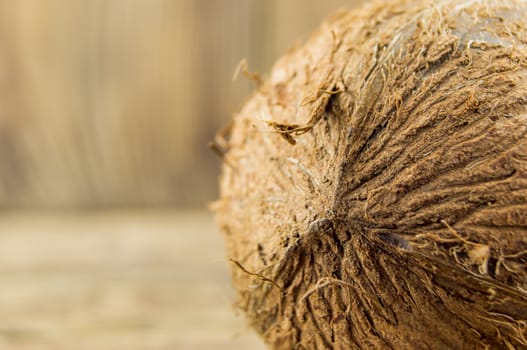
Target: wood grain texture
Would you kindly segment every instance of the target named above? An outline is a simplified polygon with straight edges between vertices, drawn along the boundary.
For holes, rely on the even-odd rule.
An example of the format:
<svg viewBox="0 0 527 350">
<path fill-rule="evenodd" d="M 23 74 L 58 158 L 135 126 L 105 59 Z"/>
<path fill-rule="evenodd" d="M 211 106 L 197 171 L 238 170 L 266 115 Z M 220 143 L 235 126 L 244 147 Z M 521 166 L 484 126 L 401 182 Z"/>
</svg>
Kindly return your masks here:
<svg viewBox="0 0 527 350">
<path fill-rule="evenodd" d="M 235 316 L 231 307 L 232 297 L 229 276 L 220 235 L 216 231 L 209 214 L 201 212 L 143 211 L 130 211 L 86 213 L 5 213 L 0 216 L 0 349 L 19 350 L 79 350 L 90 349 L 107 350 L 114 349 L 149 350 L 264 349 L 260 340 L 245 327 L 242 319 Z"/>
<path fill-rule="evenodd" d="M 274 60 L 293 44 L 297 37 L 306 35 L 328 13 L 344 5 L 349 7 L 358 1 L 333 0 L 324 2 L 292 0 L 286 2 L 253 0 L 138 0 L 92 1 L 82 0 L 16 1 L 0 0 L 0 183 L 0 206 L 13 207 L 82 206 L 132 204 L 197 204 L 215 196 L 217 163 L 206 147 L 216 130 L 226 122 L 252 89 L 251 83 L 242 79 L 232 84 L 232 74 L 241 58 L 248 58 L 252 70 L 267 71 Z"/>
</svg>

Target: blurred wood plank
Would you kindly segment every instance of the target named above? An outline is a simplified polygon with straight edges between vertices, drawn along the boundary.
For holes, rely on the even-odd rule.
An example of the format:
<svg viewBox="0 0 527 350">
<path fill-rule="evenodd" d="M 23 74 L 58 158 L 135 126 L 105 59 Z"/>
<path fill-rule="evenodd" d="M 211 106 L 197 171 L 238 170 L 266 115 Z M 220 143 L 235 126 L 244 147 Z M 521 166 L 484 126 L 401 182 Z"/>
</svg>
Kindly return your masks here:
<svg viewBox="0 0 527 350">
<path fill-rule="evenodd" d="M 257 29 L 254 34 L 252 48 L 251 46 L 252 59 L 256 61 L 258 69 L 264 71 L 268 71 L 273 63 L 290 48 L 300 43 L 307 38 L 312 31 L 319 25 L 322 20 L 335 11 L 342 9 L 352 9 L 364 1 L 360 0 L 328 0 L 324 1 L 314 0 L 290 0 L 286 1 L 276 0 L 270 0 L 268 1 L 260 1 L 253 4 L 254 8 L 252 13 L 252 17 Z M 260 40 L 254 40 L 256 36 Z"/>
<path fill-rule="evenodd" d="M 231 304 L 233 297 L 229 279 L 228 264 L 224 256 L 222 239 L 215 229 L 210 214 L 198 212 L 152 211 L 121 211 L 117 212 L 69 213 L 8 213 L 0 215 L 0 349 L 20 350 L 24 349 L 105 350 L 116 349 L 147 350 L 154 349 L 187 350 L 230 349 L 265 349 L 259 339 L 245 327 L 242 319 L 235 317 Z"/>
<path fill-rule="evenodd" d="M 232 74 L 240 59 L 248 58 L 251 69 L 264 73 L 270 69 L 272 62 L 300 37 L 306 37 L 315 25 L 329 13 L 342 6 L 353 7 L 359 0 L 306 0 L 219 0 L 28 0 L 20 1 L 0 0 L 0 170 L 0 207 L 65 207 L 72 206 L 200 204 L 215 196 L 218 163 L 205 147 L 215 131 L 227 122 L 253 88 L 251 83 L 242 79 L 232 83 Z"/>
</svg>

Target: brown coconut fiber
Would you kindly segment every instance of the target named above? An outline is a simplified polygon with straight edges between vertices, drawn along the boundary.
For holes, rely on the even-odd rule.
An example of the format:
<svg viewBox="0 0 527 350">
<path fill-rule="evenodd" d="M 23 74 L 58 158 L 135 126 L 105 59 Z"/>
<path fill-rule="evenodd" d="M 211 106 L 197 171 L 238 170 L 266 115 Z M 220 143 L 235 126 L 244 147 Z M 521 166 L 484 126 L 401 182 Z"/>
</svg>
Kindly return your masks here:
<svg viewBox="0 0 527 350">
<path fill-rule="evenodd" d="M 293 49 L 280 59 L 234 120 L 229 135 L 219 135 L 217 139 L 225 153 L 221 184 L 221 196 L 216 206 L 218 222 L 225 236 L 239 307 L 272 349 L 527 349 L 527 29 L 527 2 L 514 0 L 416 1 L 395 1 L 370 4 L 357 11 L 342 11 L 327 19 L 304 45 Z"/>
</svg>

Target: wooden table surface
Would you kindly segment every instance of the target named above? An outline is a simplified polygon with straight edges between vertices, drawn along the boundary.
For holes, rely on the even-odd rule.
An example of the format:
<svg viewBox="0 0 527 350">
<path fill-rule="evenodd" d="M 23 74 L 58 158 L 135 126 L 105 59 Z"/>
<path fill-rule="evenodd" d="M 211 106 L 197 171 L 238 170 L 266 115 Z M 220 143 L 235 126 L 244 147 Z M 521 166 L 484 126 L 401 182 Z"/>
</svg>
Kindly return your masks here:
<svg viewBox="0 0 527 350">
<path fill-rule="evenodd" d="M 264 350 L 261 340 L 245 326 L 242 318 L 235 315 L 232 307 L 233 295 L 229 282 L 228 264 L 225 258 L 222 239 L 215 228 L 211 214 L 206 212 L 161 210 L 153 211 L 121 211 L 79 213 L 71 212 L 14 212 L 0 214 L 0 349 L 71 350 L 95 350 L 124 349 L 128 350 L 173 349 L 191 350 L 196 349 L 247 349 Z"/>
</svg>

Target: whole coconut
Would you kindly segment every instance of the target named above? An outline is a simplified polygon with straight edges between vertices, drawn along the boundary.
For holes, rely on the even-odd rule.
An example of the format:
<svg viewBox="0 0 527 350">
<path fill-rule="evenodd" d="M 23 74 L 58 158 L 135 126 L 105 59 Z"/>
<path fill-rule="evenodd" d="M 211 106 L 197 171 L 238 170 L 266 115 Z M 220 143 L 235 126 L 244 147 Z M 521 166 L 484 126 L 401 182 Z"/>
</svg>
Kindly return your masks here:
<svg viewBox="0 0 527 350">
<path fill-rule="evenodd" d="M 511 0 L 419 1 L 395 1 L 371 4 L 357 11 L 338 13 L 327 19 L 303 46 L 294 48 L 275 64 L 270 75 L 234 119 L 229 138 L 223 140 L 226 151 L 221 182 L 221 197 L 216 206 L 218 221 L 226 239 L 229 258 L 233 261 L 233 281 L 238 294 L 237 306 L 245 312 L 250 323 L 273 349 L 500 349 L 527 348 L 527 32 L 526 28 L 527 2 Z"/>
</svg>

